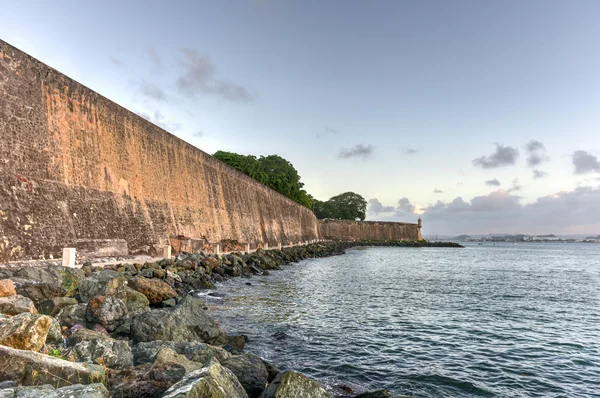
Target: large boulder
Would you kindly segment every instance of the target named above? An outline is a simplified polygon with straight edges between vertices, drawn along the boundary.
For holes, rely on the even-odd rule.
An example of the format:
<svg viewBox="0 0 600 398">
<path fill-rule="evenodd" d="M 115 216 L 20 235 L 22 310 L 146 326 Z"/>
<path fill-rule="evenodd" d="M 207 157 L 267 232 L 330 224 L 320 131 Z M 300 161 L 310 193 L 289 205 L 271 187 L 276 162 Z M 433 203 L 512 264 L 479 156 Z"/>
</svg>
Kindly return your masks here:
<svg viewBox="0 0 600 398">
<path fill-rule="evenodd" d="M 108 331 L 114 331 L 121 322 L 121 319 L 127 315 L 127 308 L 124 302 L 120 299 L 110 296 L 96 296 L 89 300 L 86 310 L 86 320 L 92 324 L 96 323 L 101 325 Z"/>
<path fill-rule="evenodd" d="M 178 342 L 203 342 L 214 345 L 225 344 L 226 336 L 217 323 L 206 314 L 203 309 L 203 304 L 200 300 L 187 295 L 176 307 L 168 309 L 159 309 L 134 316 L 131 323 L 131 336 L 134 344 L 147 341 L 164 340 Z"/>
<path fill-rule="evenodd" d="M 158 352 L 164 348 L 170 349 L 192 361 L 204 364 L 213 358 L 217 358 L 219 361 L 223 361 L 231 357 L 231 354 L 222 348 L 209 345 L 204 343 L 186 342 L 177 342 L 156 340 L 149 342 L 141 342 L 134 346 L 132 351 L 134 358 L 134 363 L 137 365 L 154 361 Z"/>
<path fill-rule="evenodd" d="M 161 364 L 151 364 L 147 363 L 136 367 L 130 367 L 117 371 L 109 371 L 109 383 L 112 397 L 127 398 L 161 398 L 166 390 L 181 379 L 185 374 L 185 370 L 181 365 L 175 364 L 170 364 L 166 367 L 160 367 Z"/>
<path fill-rule="evenodd" d="M 150 311 L 149 305 L 150 303 L 147 297 L 143 294 L 129 287 L 126 287 L 126 296 L 125 303 L 129 314 L 139 313 L 144 312 Z"/>
<path fill-rule="evenodd" d="M 167 347 L 159 349 L 161 350 L 156 354 L 154 361 L 154 366 L 164 368 L 168 367 L 171 365 L 179 365 L 183 367 L 187 373 L 197 370 L 203 367 L 202 363 L 192 361 L 188 359 L 185 355 L 179 354 L 175 351 Z"/>
<path fill-rule="evenodd" d="M 22 350 L 27 350 L 38 351 L 44 346 L 48 332 L 52 324 L 52 319 L 44 315 L 37 315 L 29 313 L 22 313 L 6 320 L 0 324 L 0 344 L 6 346 Z"/>
<path fill-rule="evenodd" d="M 108 270 L 97 272 L 79 282 L 79 293 L 82 302 L 86 302 L 96 296 L 107 296 L 122 299 L 126 299 L 125 277 L 116 271 Z"/>
<path fill-rule="evenodd" d="M 145 295 L 151 304 L 157 304 L 163 301 L 177 296 L 176 291 L 168 284 L 158 279 L 150 279 L 142 277 L 136 277 L 128 281 L 128 286 L 135 290 L 136 290 Z"/>
<path fill-rule="evenodd" d="M 87 304 L 82 303 L 80 304 L 67 306 L 62 308 L 59 312 L 56 317 L 62 326 L 66 326 L 70 328 L 78 324 L 86 324 L 86 316 Z"/>
<path fill-rule="evenodd" d="M 279 374 L 267 387 L 260 396 L 260 398 L 334 398 L 317 382 L 300 373 L 292 371 L 287 371 Z"/>
<path fill-rule="evenodd" d="M 37 314 L 38 312 L 32 300 L 26 297 L 16 294 L 8 296 L 0 297 L 0 313 L 11 315 L 15 315 L 28 312 L 28 313 Z"/>
<path fill-rule="evenodd" d="M 52 322 L 47 335 L 46 340 L 46 344 L 59 345 L 63 343 L 63 337 L 60 324 L 57 319 L 51 318 Z"/>
<path fill-rule="evenodd" d="M 12 280 L 10 279 L 0 279 L 0 297 L 4 297 L 14 295 L 16 295 L 16 292 L 14 284 Z"/>
<path fill-rule="evenodd" d="M 11 380 L 20 385 L 37 385 L 50 384 L 57 387 L 61 387 L 76 384 L 84 384 L 101 383 L 105 381 L 105 373 L 103 367 L 96 365 L 85 364 L 72 362 L 35 352 L 23 350 L 19 350 L 4 346 L 0 346 L 0 380 Z"/>
<path fill-rule="evenodd" d="M 0 398 L 37 398 L 41 397 L 48 398 L 109 398 L 109 392 L 103 384 L 99 383 L 84 385 L 78 384 L 56 389 L 49 384 L 38 386 L 17 387 L 0 390 Z"/>
<path fill-rule="evenodd" d="M 59 313 L 62 308 L 72 305 L 78 304 L 77 299 L 70 297 L 53 297 L 55 298 L 48 299 L 41 302 L 39 306 L 39 312 L 46 315 L 55 316 Z"/>
<path fill-rule="evenodd" d="M 0 271 L 0 276 L 8 276 L 14 281 L 17 293 L 30 298 L 38 306 L 42 301 L 55 297 L 74 296 L 77 292 L 79 281 L 84 278 L 85 274 L 80 269 L 56 266 L 50 266 L 46 267 L 24 267 Z"/>
<path fill-rule="evenodd" d="M 258 398 L 267 385 L 268 375 L 266 367 L 261 358 L 253 354 L 245 353 L 246 354 L 234 356 L 222 362 L 222 365 L 231 370 L 238 379 L 244 388 L 250 398 Z"/>
<path fill-rule="evenodd" d="M 248 398 L 247 394 L 238 380 L 232 372 L 219 364 L 218 360 L 212 359 L 205 367 L 190 373 L 183 377 L 183 379 L 174 385 L 165 392 L 163 398 Z"/>
<path fill-rule="evenodd" d="M 17 289 L 18 294 L 27 297 L 32 300 L 37 307 L 39 307 L 43 301 L 57 297 L 63 297 L 68 293 L 58 283 L 50 283 L 30 281 L 26 281 L 26 282 L 18 284 Z"/>
<path fill-rule="evenodd" d="M 133 365 L 133 355 L 127 341 L 121 340 L 115 340 L 104 334 L 87 329 L 81 329 L 73 334 L 69 339 L 68 343 L 72 348 L 71 353 L 76 361 L 102 365 L 112 369 L 120 369 Z"/>
</svg>

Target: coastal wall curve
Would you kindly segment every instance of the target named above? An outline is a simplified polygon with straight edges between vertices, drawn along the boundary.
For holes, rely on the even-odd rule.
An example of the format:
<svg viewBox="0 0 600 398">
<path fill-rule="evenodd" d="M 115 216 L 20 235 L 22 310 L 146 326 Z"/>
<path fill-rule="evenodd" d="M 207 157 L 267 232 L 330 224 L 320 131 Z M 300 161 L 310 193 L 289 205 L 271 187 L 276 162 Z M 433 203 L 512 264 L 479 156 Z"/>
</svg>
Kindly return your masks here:
<svg viewBox="0 0 600 398">
<path fill-rule="evenodd" d="M 0 262 L 59 257 L 62 248 L 82 239 L 125 239 L 130 252 L 150 250 L 168 242 L 169 236 L 180 235 L 202 238 L 209 242 L 229 240 L 275 244 L 313 240 L 319 237 L 318 221 L 311 211 L 129 111 L 17 49 L 0 40 Z"/>
<path fill-rule="evenodd" d="M 358 240 L 397 241 L 403 240 L 410 241 L 415 241 L 422 240 L 421 232 L 419 224 L 394 222 L 372 221 L 323 220 L 319 221 L 320 234 L 323 239 L 358 241 Z"/>
</svg>

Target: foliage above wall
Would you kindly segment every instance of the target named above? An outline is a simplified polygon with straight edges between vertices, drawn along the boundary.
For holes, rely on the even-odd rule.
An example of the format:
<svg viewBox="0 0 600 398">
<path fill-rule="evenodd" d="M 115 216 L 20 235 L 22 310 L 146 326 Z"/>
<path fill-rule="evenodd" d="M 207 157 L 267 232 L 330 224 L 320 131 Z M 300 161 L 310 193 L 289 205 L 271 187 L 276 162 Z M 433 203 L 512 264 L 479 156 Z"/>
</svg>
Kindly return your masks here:
<svg viewBox="0 0 600 398">
<path fill-rule="evenodd" d="M 261 156 L 258 158 L 252 155 L 247 156 L 225 151 L 217 151 L 213 156 L 232 167 L 241 171 L 249 176 L 289 198 L 311 209 L 314 199 L 303 188 L 304 184 L 300 181 L 300 177 L 297 171 L 289 161 L 277 155 Z"/>
<path fill-rule="evenodd" d="M 323 202 L 319 201 L 315 201 L 314 206 L 314 211 L 317 218 L 322 219 L 357 220 L 365 221 L 366 216 L 367 202 L 361 195 L 351 192 L 346 192 L 331 198 L 327 201 Z"/>
<path fill-rule="evenodd" d="M 289 161 L 277 155 L 262 156 L 244 155 L 223 151 L 217 151 L 213 156 L 267 186 L 295 201 L 313 210 L 318 219 L 364 220 L 366 216 L 367 202 L 361 195 L 352 192 L 348 192 L 335 196 L 324 202 L 315 199 L 303 189 L 304 184 L 300 181 L 300 177 L 297 171 Z"/>
</svg>

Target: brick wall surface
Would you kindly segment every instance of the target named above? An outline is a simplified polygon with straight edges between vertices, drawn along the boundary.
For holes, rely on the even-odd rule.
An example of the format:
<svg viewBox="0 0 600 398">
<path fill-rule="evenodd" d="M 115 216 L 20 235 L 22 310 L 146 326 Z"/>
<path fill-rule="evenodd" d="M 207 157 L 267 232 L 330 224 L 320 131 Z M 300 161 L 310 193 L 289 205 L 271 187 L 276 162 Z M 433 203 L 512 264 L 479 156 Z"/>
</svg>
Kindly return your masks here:
<svg viewBox="0 0 600 398">
<path fill-rule="evenodd" d="M 145 250 L 167 241 L 170 234 L 202 238 L 212 242 L 233 239 L 243 242 L 267 242 L 272 246 L 282 242 L 311 240 L 319 237 L 318 223 L 312 212 L 221 162 L 0 40 L 0 261 L 59 256 L 62 247 L 68 246 L 78 239 L 126 239 L 130 251 Z"/>
<path fill-rule="evenodd" d="M 391 222 L 365 221 L 322 220 L 319 223 L 321 236 L 326 239 L 343 240 L 403 240 L 414 241 L 422 239 L 421 232 L 418 224 Z"/>
</svg>

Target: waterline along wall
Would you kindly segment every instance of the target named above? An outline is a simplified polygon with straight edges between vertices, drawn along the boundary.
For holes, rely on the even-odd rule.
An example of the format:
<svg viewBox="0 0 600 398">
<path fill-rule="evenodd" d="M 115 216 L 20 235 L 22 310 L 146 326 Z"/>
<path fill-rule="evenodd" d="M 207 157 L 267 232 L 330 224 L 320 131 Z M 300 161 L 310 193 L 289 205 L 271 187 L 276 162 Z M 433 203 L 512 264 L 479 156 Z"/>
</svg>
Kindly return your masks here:
<svg viewBox="0 0 600 398">
<path fill-rule="evenodd" d="M 336 240 L 401 240 L 415 241 L 422 240 L 421 229 L 421 224 L 392 222 L 370 221 L 355 221 L 333 220 L 321 220 L 319 223 L 320 233 L 322 238 Z"/>
<path fill-rule="evenodd" d="M 60 256 L 62 247 L 71 246 L 78 239 L 124 239 L 130 252 L 147 251 L 169 241 L 169 236 L 182 235 L 201 238 L 211 243 L 231 239 L 249 243 L 266 242 L 272 247 L 280 243 L 306 241 L 319 238 L 319 224 L 311 211 L 239 172 L 15 48 L 0 40 L 0 262 L 24 259 L 36 259 Z"/>
</svg>

